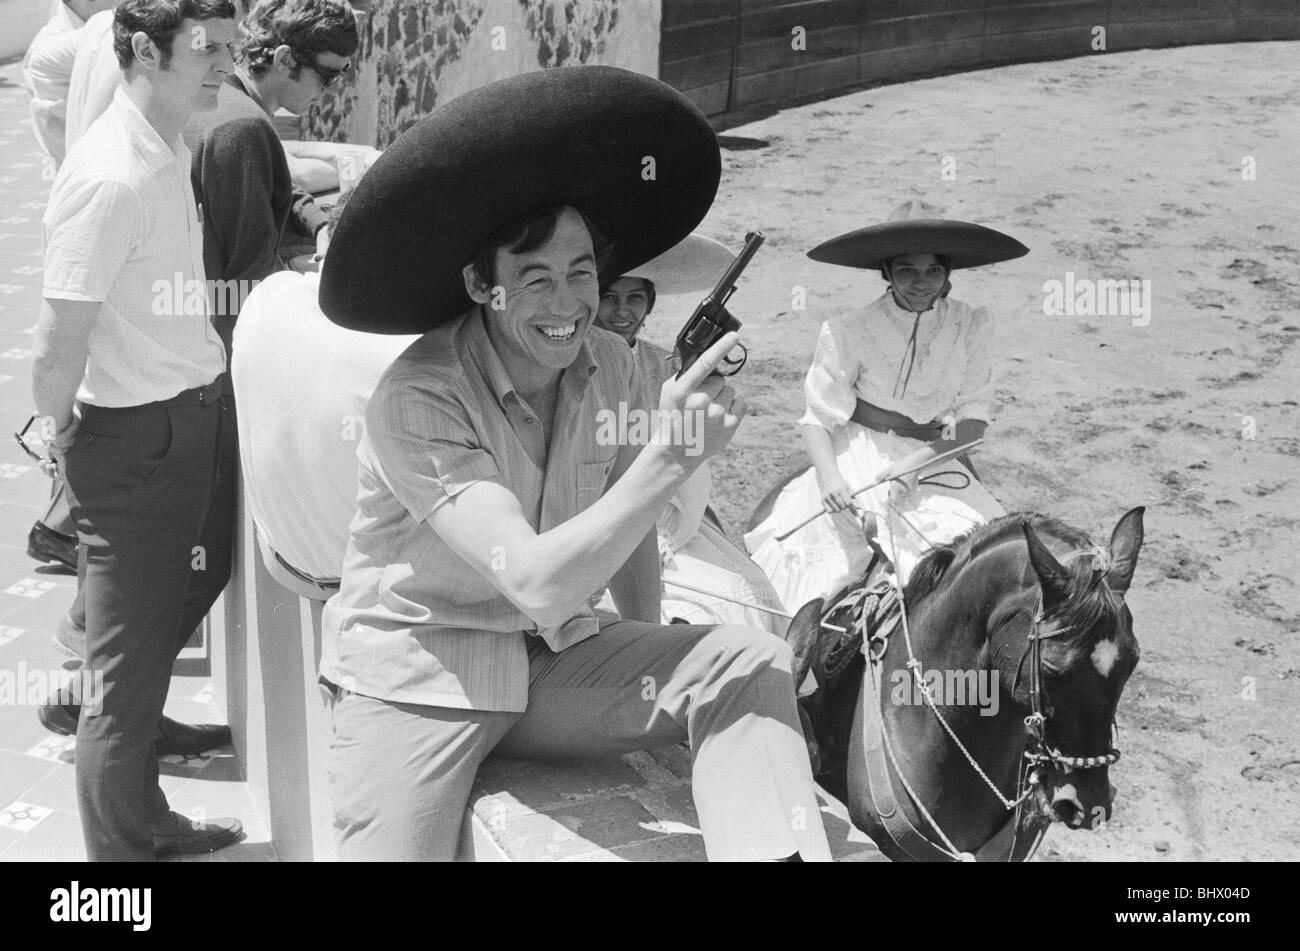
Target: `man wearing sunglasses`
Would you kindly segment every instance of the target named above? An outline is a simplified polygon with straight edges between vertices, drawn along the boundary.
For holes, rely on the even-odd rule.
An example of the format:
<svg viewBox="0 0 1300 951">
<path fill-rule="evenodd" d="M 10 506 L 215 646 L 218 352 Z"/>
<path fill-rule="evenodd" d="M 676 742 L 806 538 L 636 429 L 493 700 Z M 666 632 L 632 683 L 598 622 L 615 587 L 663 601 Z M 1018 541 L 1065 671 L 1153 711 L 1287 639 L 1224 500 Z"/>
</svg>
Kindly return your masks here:
<svg viewBox="0 0 1300 951">
<path fill-rule="evenodd" d="M 192 182 L 204 216 L 204 264 L 209 279 L 227 282 L 214 297 L 215 323 L 228 348 L 241 301 L 256 282 L 283 268 L 277 250 L 286 227 L 314 238 L 326 221 L 326 213 L 313 202 L 310 195 L 294 187 L 287 161 L 270 117 L 279 109 L 302 115 L 351 68 L 350 58 L 360 45 L 355 15 L 345 0 L 259 0 L 244 19 L 236 69 L 219 92 L 217 110 L 193 117 L 184 134 L 193 156 Z"/>
</svg>

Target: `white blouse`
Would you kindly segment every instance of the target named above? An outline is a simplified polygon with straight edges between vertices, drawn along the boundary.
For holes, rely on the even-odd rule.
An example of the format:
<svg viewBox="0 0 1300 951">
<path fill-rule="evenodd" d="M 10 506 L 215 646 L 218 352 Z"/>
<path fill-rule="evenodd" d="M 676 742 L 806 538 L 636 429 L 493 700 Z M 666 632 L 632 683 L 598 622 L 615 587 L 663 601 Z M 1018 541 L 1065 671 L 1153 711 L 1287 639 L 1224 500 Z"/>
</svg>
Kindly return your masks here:
<svg viewBox="0 0 1300 951">
<path fill-rule="evenodd" d="M 944 418 L 990 420 L 993 407 L 993 323 L 985 308 L 974 308 L 950 298 L 939 300 L 933 308 L 921 315 L 917 331 L 915 360 L 908 379 L 908 346 L 916 314 L 898 307 L 889 291 L 860 311 L 831 318 L 823 324 L 812 363 L 805 381 L 806 412 L 798 423 L 833 430 L 849 421 L 858 399 L 904 415 L 920 424 Z M 905 392 L 901 392 L 904 377 L 907 381 Z"/>
</svg>

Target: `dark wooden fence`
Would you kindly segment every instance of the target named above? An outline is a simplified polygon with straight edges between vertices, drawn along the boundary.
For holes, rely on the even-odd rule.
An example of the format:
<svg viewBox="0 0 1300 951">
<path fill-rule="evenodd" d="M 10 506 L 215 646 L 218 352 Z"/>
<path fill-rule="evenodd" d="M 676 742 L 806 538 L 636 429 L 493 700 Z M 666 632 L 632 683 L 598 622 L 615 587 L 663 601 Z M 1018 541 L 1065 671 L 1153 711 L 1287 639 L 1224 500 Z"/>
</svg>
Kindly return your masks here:
<svg viewBox="0 0 1300 951">
<path fill-rule="evenodd" d="M 1277 39 L 1300 39 L 1300 0 L 662 0 L 660 77 L 688 94 L 706 114 L 716 115 L 793 97 L 814 96 L 863 84 L 902 81 L 936 73 L 1021 61 L 1094 55 L 1095 27 L 1104 27 L 1105 51 L 1161 46 Z M 803 29 L 803 49 L 796 49 L 796 26 Z"/>
</svg>

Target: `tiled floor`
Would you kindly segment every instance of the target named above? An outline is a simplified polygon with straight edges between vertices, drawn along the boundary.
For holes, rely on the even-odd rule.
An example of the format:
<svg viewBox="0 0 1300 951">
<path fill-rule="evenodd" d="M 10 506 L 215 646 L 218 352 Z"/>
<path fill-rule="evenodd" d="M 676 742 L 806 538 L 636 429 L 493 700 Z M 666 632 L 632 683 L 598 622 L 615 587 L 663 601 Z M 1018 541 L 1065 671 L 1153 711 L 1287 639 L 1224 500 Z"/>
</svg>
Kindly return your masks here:
<svg viewBox="0 0 1300 951">
<path fill-rule="evenodd" d="M 45 695 L 47 684 L 67 675 L 64 656 L 55 648 L 50 636 L 73 598 L 73 578 L 38 565 L 25 554 L 26 537 L 33 521 L 42 513 L 49 491 L 49 482 L 7 435 L 22 426 L 30 413 L 30 353 L 40 297 L 40 223 L 50 182 L 42 177 L 43 161 L 28 124 L 28 95 L 21 85 L 19 65 L 14 61 L 0 65 L 0 428 L 6 429 L 0 454 L 0 861 L 80 860 L 85 858 L 76 800 L 72 738 L 52 735 L 36 721 L 36 705 Z M 201 758 L 166 757 L 160 764 L 163 788 L 175 810 L 197 818 L 233 815 L 242 819 L 247 837 L 240 845 L 201 858 L 222 861 L 266 861 L 277 857 L 230 749 Z M 185 722 L 222 722 L 223 716 L 213 703 L 210 679 L 199 676 L 174 676 L 166 713 Z"/>
</svg>

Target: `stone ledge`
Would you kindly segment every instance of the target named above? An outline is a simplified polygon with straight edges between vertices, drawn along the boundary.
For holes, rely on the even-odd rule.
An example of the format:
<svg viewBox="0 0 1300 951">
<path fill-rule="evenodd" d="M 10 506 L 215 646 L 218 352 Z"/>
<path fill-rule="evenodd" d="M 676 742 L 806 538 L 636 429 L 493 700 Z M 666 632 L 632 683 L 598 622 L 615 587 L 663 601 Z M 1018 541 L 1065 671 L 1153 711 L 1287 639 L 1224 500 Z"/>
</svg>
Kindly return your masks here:
<svg viewBox="0 0 1300 951">
<path fill-rule="evenodd" d="M 681 746 L 652 752 L 638 752 L 618 758 L 555 763 L 490 757 L 479 770 L 462 834 L 461 861 L 633 861 L 688 862 L 705 861 L 705 853 L 691 794 L 689 752 Z M 867 837 L 851 827 L 843 806 L 819 789 L 823 818 L 835 861 L 886 861 Z"/>
</svg>

